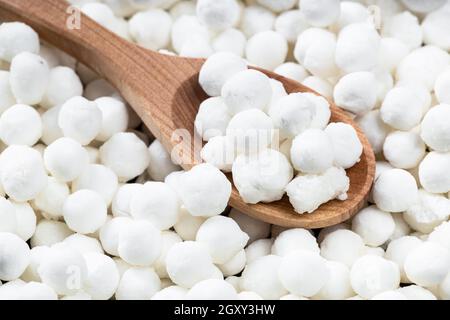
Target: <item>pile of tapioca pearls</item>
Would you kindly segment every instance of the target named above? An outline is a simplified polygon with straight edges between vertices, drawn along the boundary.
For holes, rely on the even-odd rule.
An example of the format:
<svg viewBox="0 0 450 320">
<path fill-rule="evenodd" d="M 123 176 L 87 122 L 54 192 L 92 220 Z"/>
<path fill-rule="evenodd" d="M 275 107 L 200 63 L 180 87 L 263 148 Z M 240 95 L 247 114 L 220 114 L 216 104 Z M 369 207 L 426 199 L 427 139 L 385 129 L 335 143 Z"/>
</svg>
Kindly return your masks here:
<svg viewBox="0 0 450 320">
<path fill-rule="evenodd" d="M 219 169 L 211 164 L 201 165 L 186 173 L 180 172 L 157 141 L 150 144 L 151 138 L 114 89 L 81 64 L 56 49 L 39 43 L 38 35 L 23 24 L 1 24 L 0 29 L 0 137 L 3 151 L 0 155 L 0 180 L 4 195 L 0 202 L 0 299 L 191 299 L 450 299 L 450 226 L 447 221 L 450 214 L 450 120 L 449 22 L 450 5 L 445 1 L 319 1 L 271 1 L 122 1 L 104 0 L 105 4 L 79 1 L 83 11 L 102 24 L 147 47 L 188 56 L 209 56 L 216 51 L 226 51 L 245 58 L 249 64 L 273 70 L 313 88 L 353 115 L 368 137 L 377 155 L 377 177 L 369 204 L 349 222 L 314 232 L 302 229 L 286 230 L 256 221 L 234 210 L 225 214 L 231 186 Z"/>
<path fill-rule="evenodd" d="M 311 93 L 297 93 L 287 94 L 281 82 L 268 77 L 259 71 L 248 69 L 244 59 L 232 53 L 222 52 L 214 54 L 207 59 L 200 71 L 199 77 L 200 85 L 211 97 L 201 104 L 195 122 L 196 131 L 207 142 L 203 148 L 201 154 L 203 160 L 226 172 L 232 172 L 233 181 L 244 201 L 248 203 L 269 202 L 280 200 L 286 191 L 296 212 L 300 213 L 313 212 L 322 204 L 335 198 L 346 200 L 350 182 L 344 170 L 350 168 L 358 162 L 362 151 L 362 145 L 357 136 L 356 130 L 350 124 L 340 123 L 329 123 L 331 114 L 329 102 L 324 98 Z M 294 167 L 300 173 L 293 179 Z"/>
</svg>

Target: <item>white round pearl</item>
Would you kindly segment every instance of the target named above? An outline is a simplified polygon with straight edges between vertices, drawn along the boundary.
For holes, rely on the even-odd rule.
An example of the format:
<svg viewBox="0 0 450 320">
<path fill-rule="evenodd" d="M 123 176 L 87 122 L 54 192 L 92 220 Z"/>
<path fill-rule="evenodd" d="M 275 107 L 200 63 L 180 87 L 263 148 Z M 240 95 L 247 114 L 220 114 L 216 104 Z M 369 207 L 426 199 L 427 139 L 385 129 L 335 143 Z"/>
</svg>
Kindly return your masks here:
<svg viewBox="0 0 450 320">
<path fill-rule="evenodd" d="M 175 232 L 171 231 L 163 231 L 161 234 L 161 253 L 157 259 L 154 264 L 154 268 L 160 278 L 170 278 L 167 272 L 166 263 L 166 259 L 168 251 L 172 248 L 175 244 L 180 243 L 184 240 Z"/>
<path fill-rule="evenodd" d="M 102 126 L 102 112 L 97 106 L 95 102 L 92 102 L 82 97 L 74 97 L 68 100 L 62 105 L 58 118 L 58 124 L 62 131 L 65 137 L 69 137 L 77 141 L 83 145 L 88 145 L 100 133 Z"/>
<path fill-rule="evenodd" d="M 378 53 L 380 45 L 380 37 L 374 26 L 365 22 L 363 23 L 357 23 L 349 24 L 340 31 L 336 45 L 336 65 L 345 72 L 369 71 L 375 67 L 378 61 Z"/>
<path fill-rule="evenodd" d="M 118 270 L 113 260 L 109 257 L 101 253 L 91 252 L 83 254 L 83 258 L 85 259 L 87 268 L 87 276 L 84 289 L 94 300 L 107 300 L 111 298 L 118 288 L 120 278 Z"/>
<path fill-rule="evenodd" d="M 238 2 L 235 0 L 225 0 L 221 1 L 207 0 L 198 0 L 197 3 L 196 11 L 199 21 L 210 29 L 218 31 L 226 29 L 233 26 L 238 22 L 240 14 L 240 8 Z"/>
<path fill-rule="evenodd" d="M 398 288 L 400 281 L 400 275 L 398 267 L 395 263 L 378 256 L 372 255 L 365 255 L 358 259 L 351 268 L 350 277 L 352 287 L 357 294 L 364 298 L 369 299 L 380 293 L 390 290 L 394 290 Z"/>
<path fill-rule="evenodd" d="M 256 293 L 264 299 L 278 299 L 288 293 L 280 280 L 279 273 L 279 269 L 283 258 L 273 255 L 268 255 L 256 259 L 250 263 L 248 263 L 242 274 L 241 286 L 244 291 L 250 291 Z M 264 278 L 264 282 L 260 280 Z"/>
<path fill-rule="evenodd" d="M 288 44 L 286 39 L 280 34 L 274 31 L 263 31 L 252 36 L 248 41 L 246 47 L 246 57 L 250 64 L 255 65 L 268 70 L 273 70 L 284 62 L 286 59 L 288 51 Z"/>
<path fill-rule="evenodd" d="M 258 109 L 263 110 L 269 105 L 272 94 L 269 78 L 264 74 L 256 70 L 245 70 L 235 74 L 228 79 L 223 86 L 221 91 L 221 95 L 229 109 L 231 114 L 236 114 L 239 112 L 250 109 Z"/>
<path fill-rule="evenodd" d="M 422 161 L 419 166 L 419 176 L 421 185 L 429 192 L 434 193 L 444 193 L 450 191 L 450 153 L 429 152 Z"/>
<path fill-rule="evenodd" d="M 32 28 L 25 24 L 20 22 L 11 22 L 7 23 L 3 23 L 0 27 L 0 59 L 9 62 L 11 62 L 15 56 L 23 52 L 28 52 L 38 54 L 40 48 L 39 39 L 38 35 Z"/>
<path fill-rule="evenodd" d="M 115 217 L 107 221 L 101 228 L 99 234 L 99 238 L 101 242 L 103 249 L 109 254 L 115 256 L 119 256 L 118 248 L 119 236 L 122 229 L 128 224 L 132 222 L 131 218 L 125 217 Z"/>
<path fill-rule="evenodd" d="M 315 238 L 308 230 L 299 228 L 294 228 L 282 232 L 276 237 L 272 246 L 272 253 L 279 256 L 285 256 L 295 251 L 299 250 L 310 251 L 314 253 L 319 253 L 320 251 L 319 247 Z"/>
<path fill-rule="evenodd" d="M 230 284 L 223 280 L 217 279 L 209 279 L 199 282 L 190 289 L 186 295 L 186 300 L 206 300 L 204 299 L 213 300 L 237 300 L 237 295 L 236 291 Z"/>
<path fill-rule="evenodd" d="M 28 265 L 30 261 L 30 250 L 26 242 L 17 236 L 11 233 L 0 232 L 0 279 L 4 281 L 9 281 L 14 280 L 20 277 L 25 270 Z"/>
<path fill-rule="evenodd" d="M 356 131 L 350 124 L 340 123 L 331 123 L 326 127 L 324 131 L 329 137 L 331 141 L 333 147 L 334 155 L 334 162 L 335 166 L 340 167 L 347 169 L 352 167 L 359 162 L 361 155 L 363 151 L 363 147 L 357 135 Z"/>
<path fill-rule="evenodd" d="M 151 178 L 156 181 L 163 181 L 170 173 L 181 170 L 179 166 L 173 163 L 171 159 L 171 155 L 167 152 L 162 144 L 156 139 L 148 148 L 149 158 L 149 165 L 147 171 Z"/>
<path fill-rule="evenodd" d="M 128 22 L 129 24 L 129 29 L 131 36 L 135 42 L 144 47 L 153 50 L 157 50 L 167 47 L 170 41 L 170 33 L 172 25 L 172 18 L 166 11 L 159 9 L 152 9 L 143 12 L 139 12 L 132 16 Z"/>
<path fill-rule="evenodd" d="M 64 103 L 71 98 L 77 96 L 81 96 L 83 92 L 83 86 L 80 79 L 73 69 L 67 67 L 61 66 L 50 69 L 48 88 L 47 86 L 46 92 L 40 105 L 47 109 Z"/>
<path fill-rule="evenodd" d="M 36 54 L 28 52 L 22 52 L 14 57 L 11 63 L 10 72 L 10 79 L 11 89 L 18 103 L 30 105 L 35 105 L 41 102 L 45 94 L 49 79 L 50 71 L 46 61 Z"/>
<path fill-rule="evenodd" d="M 47 185 L 45 189 L 37 195 L 33 202 L 34 206 L 38 209 L 45 212 L 47 216 L 48 216 L 54 219 L 60 219 L 63 215 L 63 205 L 68 196 L 70 192 L 69 188 L 66 183 L 59 180 L 53 177 L 49 177 Z"/>
<path fill-rule="evenodd" d="M 149 221 L 157 228 L 161 230 L 167 230 L 174 226 L 177 221 L 180 214 L 180 201 L 176 192 L 165 183 L 157 182 L 147 182 L 143 187 L 139 188 L 133 196 L 130 202 L 130 213 L 133 218 L 138 219 L 144 219 Z"/>
<path fill-rule="evenodd" d="M 352 220 L 352 230 L 361 236 L 366 245 L 377 247 L 382 245 L 390 238 L 394 231 L 395 227 L 395 223 L 390 213 L 380 210 L 375 206 L 370 206 L 360 211 Z"/>
<path fill-rule="evenodd" d="M 281 153 L 272 149 L 267 149 L 257 154 L 248 156 L 242 155 L 238 156 L 235 160 L 232 167 L 233 181 L 243 200 L 247 203 L 270 202 L 280 200 L 284 195 L 286 186 L 293 179 L 293 169 L 287 158 Z"/>
<path fill-rule="evenodd" d="M 63 206 L 63 213 L 64 219 L 71 230 L 83 234 L 93 233 L 99 229 L 106 222 L 107 208 L 105 203 L 101 196 L 97 192 L 89 190 L 79 190 L 67 197 Z"/>
<path fill-rule="evenodd" d="M 212 54 L 201 67 L 199 75 L 199 84 L 208 95 L 213 97 L 220 96 L 222 88 L 227 81 L 229 79 L 236 74 L 247 69 L 247 62 L 239 56 L 232 53 L 223 52 Z"/>
<path fill-rule="evenodd" d="M 244 33 L 248 38 L 259 32 L 270 30 L 272 29 L 275 22 L 275 17 L 274 13 L 267 9 L 263 7 L 256 5 L 251 5 L 244 8 L 242 14 L 241 20 L 240 27 Z"/>
<path fill-rule="evenodd" d="M 317 174 L 323 173 L 333 165 L 334 157 L 333 147 L 331 139 L 323 130 L 317 129 L 308 129 L 296 137 L 295 138 L 292 143 L 291 154 L 291 158 L 294 168 L 304 173 Z"/>
<path fill-rule="evenodd" d="M 113 171 L 118 177 L 121 182 L 132 180 L 145 171 L 149 164 L 149 157 L 147 147 L 144 142 L 137 137 L 135 133 L 129 133 L 121 132 L 115 134 L 105 143 L 100 148 L 100 158 L 102 163 Z"/>
<path fill-rule="evenodd" d="M 421 136 L 425 143 L 431 148 L 436 151 L 443 152 L 450 152 L 450 124 L 446 120 L 450 115 L 450 105 L 446 104 L 441 104 L 434 107 L 428 111 L 423 120 L 421 126 Z"/>
<path fill-rule="evenodd" d="M 404 264 L 406 259 L 410 252 L 411 252 L 421 245 L 422 241 L 419 238 L 411 236 L 405 236 L 394 240 L 390 242 L 386 250 L 385 258 L 394 262 L 398 265 L 400 271 L 402 283 L 410 283 L 411 281 L 407 276 L 405 272 Z"/>
<path fill-rule="evenodd" d="M 318 27 L 325 27 L 330 25 L 335 22 L 338 18 L 340 13 L 340 4 L 338 0 L 322 0 L 318 1 L 310 0 L 302 0 L 300 8 L 301 12 L 305 15 L 305 19 L 312 25 Z"/>
<path fill-rule="evenodd" d="M 77 233 L 69 236 L 70 237 L 65 238 L 63 242 L 68 245 L 72 248 L 83 254 L 88 253 L 96 253 L 103 254 L 104 252 L 102 247 L 100 241 L 96 239 L 82 234 Z"/>
<path fill-rule="evenodd" d="M 418 166 L 425 155 L 426 151 L 425 152 L 426 147 L 419 135 L 412 131 L 408 132 L 396 131 L 391 133 L 387 136 L 383 146 L 383 153 L 385 157 L 394 167 L 404 169 L 411 169 Z"/>
<path fill-rule="evenodd" d="M 321 254 L 325 259 L 333 261 L 341 262 L 345 264 L 350 268 L 356 260 L 364 253 L 364 243 L 361 237 L 357 234 L 349 230 L 342 229 L 344 230 L 337 230 L 333 231 L 326 235 L 321 243 Z"/>
<path fill-rule="evenodd" d="M 27 241 L 32 238 L 36 230 L 37 218 L 35 213 L 32 207 L 27 203 L 20 203 L 12 202 L 13 207 L 14 207 L 17 224 L 17 227 L 15 233 L 21 238 L 25 241 Z"/>
<path fill-rule="evenodd" d="M 35 232 L 31 239 L 31 247 L 42 246 L 50 246 L 58 243 L 62 241 L 73 233 L 64 222 L 42 219 L 37 224 Z"/>
<path fill-rule="evenodd" d="M 110 205 L 118 187 L 118 179 L 116 174 L 112 170 L 105 166 L 96 164 L 88 164 L 82 173 L 77 179 L 72 182 L 72 192 L 85 189 L 91 190 L 96 192 L 101 195 L 105 202 L 108 206 Z"/>
<path fill-rule="evenodd" d="M 131 211 L 130 204 L 134 196 L 143 186 L 142 184 L 134 183 L 128 183 L 120 186 L 114 196 L 111 207 L 112 213 L 114 217 L 128 217 L 131 215 Z"/>
<path fill-rule="evenodd" d="M 44 151 L 44 161 L 46 167 L 52 175 L 54 177 L 64 182 L 69 182 L 74 180 L 79 177 L 88 165 L 89 159 L 87 151 L 82 147 L 80 143 L 73 139 L 69 138 L 59 138 L 50 144 Z"/>
<path fill-rule="evenodd" d="M 413 176 L 407 171 L 400 169 L 392 169 L 382 173 L 375 182 L 373 192 L 374 201 L 380 210 L 391 212 L 401 212 L 406 210 L 416 202 L 418 195 L 418 190 L 416 182 Z"/>
<path fill-rule="evenodd" d="M 189 171 L 181 175 L 179 182 L 179 195 L 185 207 L 190 214 L 196 216 L 202 216 L 206 217 L 218 215 L 224 211 L 228 203 L 231 192 L 231 184 L 223 173 L 216 168 L 209 164 L 202 164 L 196 166 Z"/>
<path fill-rule="evenodd" d="M 404 264 L 405 273 L 410 280 L 420 286 L 428 287 L 437 285 L 444 280 L 450 267 L 450 254 L 446 248 L 434 242 L 424 242 L 409 253 L 406 258 Z M 428 263 L 433 260 L 432 264 Z"/>
<path fill-rule="evenodd" d="M 223 278 L 222 274 L 217 269 L 214 265 L 206 247 L 201 243 L 189 241 L 185 241 L 173 245 L 166 255 L 166 264 L 167 272 L 171 280 L 176 284 L 185 288 L 191 288 L 197 283 L 203 280 L 210 279 Z"/>
<path fill-rule="evenodd" d="M 42 133 L 41 140 L 47 145 L 49 145 L 55 141 L 63 136 L 62 131 L 58 124 L 59 112 L 62 106 L 56 106 L 49 109 L 42 114 L 41 113 L 42 129 Z"/>
<path fill-rule="evenodd" d="M 235 256 L 238 252 L 244 248 L 247 243 L 249 238 L 247 234 L 242 231 L 234 220 L 230 218 L 222 216 L 215 216 L 217 217 L 212 217 L 205 221 L 199 229 L 196 236 L 196 241 L 205 245 L 207 249 L 208 249 L 214 263 L 221 264 L 225 263 Z"/>
<path fill-rule="evenodd" d="M 339 262 L 330 261 L 326 261 L 326 265 L 328 270 L 329 275 L 327 280 L 324 285 L 321 289 L 314 297 L 315 299 L 328 300 L 341 300 L 346 299 L 351 297 L 355 294 L 351 286 L 350 279 L 350 271 L 348 267 L 344 264 Z"/>
<path fill-rule="evenodd" d="M 60 243 L 52 247 L 47 254 L 45 254 L 38 269 L 38 272 L 44 284 L 46 284 L 52 288 L 60 295 L 69 295 L 74 294 L 81 289 L 87 277 L 87 268 L 85 260 L 81 254 L 67 245 L 62 243 Z"/>
<path fill-rule="evenodd" d="M 352 72 L 340 78 L 334 89 L 334 98 L 335 102 L 339 107 L 358 115 L 362 115 L 372 110 L 375 106 L 377 98 L 376 93 L 376 78 L 372 72 L 363 71 L 361 72 Z"/>
<path fill-rule="evenodd" d="M 15 201 L 22 202 L 34 199 L 39 193 L 45 189 L 48 179 L 41 156 L 39 152 L 29 147 L 13 145 L 4 150 L 0 155 L 1 171 L 0 177 L 2 186 L 6 193 L 10 197 Z"/>
<path fill-rule="evenodd" d="M 103 97 L 95 100 L 96 103 L 102 114 L 102 126 L 100 131 L 95 140 L 102 141 L 106 141 L 111 138 L 114 134 L 126 131 L 129 121 L 129 117 L 127 108 L 124 102 L 118 99 L 110 97 Z"/>
<path fill-rule="evenodd" d="M 195 123 L 195 128 L 197 133 L 201 136 L 204 141 L 208 141 L 212 138 L 216 136 L 220 136 L 225 135 L 226 129 L 231 119 L 231 116 L 229 112 L 228 108 L 221 97 L 212 97 L 207 99 L 200 104 L 198 112 L 196 116 Z"/>
<path fill-rule="evenodd" d="M 316 111 L 315 106 L 307 94 L 301 93 L 293 93 L 279 98 L 269 110 L 269 114 L 273 121 L 274 127 L 280 130 L 280 138 L 293 138 L 302 133 L 311 126 L 311 124 L 316 115 Z"/>
<path fill-rule="evenodd" d="M 3 197 L 0 197 L 0 232 L 3 232 L 16 233 L 18 228 L 18 223 L 16 214 L 15 209 L 12 203 L 8 200 Z"/>
<path fill-rule="evenodd" d="M 0 117 L 0 139 L 7 145 L 20 145 L 33 146 L 42 137 L 42 122 L 39 113 L 32 107 L 25 105 L 17 104 L 4 111 Z"/>
<path fill-rule="evenodd" d="M 121 278 L 115 296 L 116 300 L 148 300 L 152 298 L 161 288 L 161 282 L 159 278 L 155 272 L 152 268 L 146 268 L 132 267 L 126 271 Z"/>
<path fill-rule="evenodd" d="M 162 241 L 161 232 L 157 229 L 148 221 L 137 220 L 133 220 L 123 226 L 119 231 L 118 252 L 120 257 L 125 261 L 134 266 L 151 266 L 158 258 L 161 252 Z"/>
</svg>

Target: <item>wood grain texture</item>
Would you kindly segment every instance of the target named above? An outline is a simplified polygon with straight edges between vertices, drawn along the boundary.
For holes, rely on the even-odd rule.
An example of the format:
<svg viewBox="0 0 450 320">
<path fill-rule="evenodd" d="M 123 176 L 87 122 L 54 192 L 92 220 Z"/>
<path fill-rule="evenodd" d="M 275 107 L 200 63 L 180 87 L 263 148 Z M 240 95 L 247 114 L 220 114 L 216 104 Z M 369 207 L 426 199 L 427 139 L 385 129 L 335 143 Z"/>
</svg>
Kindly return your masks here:
<svg viewBox="0 0 450 320">
<path fill-rule="evenodd" d="M 163 55 L 144 49 L 113 34 L 83 15 L 80 29 L 70 30 L 66 25 L 68 4 L 62 0 L 0 0 L 0 19 L 7 21 L 22 21 L 33 27 L 43 39 L 63 50 L 91 68 L 116 87 L 141 118 L 155 136 L 169 151 L 176 146 L 185 169 L 189 169 L 198 162 L 201 146 L 195 145 L 191 139 L 172 139 L 173 130 L 182 128 L 187 129 L 192 137 L 194 133 L 194 120 L 200 103 L 207 97 L 198 84 L 198 73 L 203 62 L 201 59 L 192 59 Z M 363 146 L 363 154 L 359 163 L 347 171 L 351 184 L 347 201 L 334 200 L 323 205 L 313 213 L 300 215 L 295 213 L 287 198 L 274 203 L 250 205 L 243 202 L 234 187 L 230 201 L 231 206 L 255 218 L 274 224 L 286 227 L 320 228 L 340 223 L 348 219 L 361 209 L 366 201 L 374 178 L 375 168 L 375 159 L 369 143 L 363 133 L 345 113 L 330 102 L 332 111 L 332 121 L 338 121 L 350 124 L 356 129 Z M 282 82 L 288 92 L 313 92 L 312 90 L 294 81 L 264 70 L 259 70 Z"/>
</svg>

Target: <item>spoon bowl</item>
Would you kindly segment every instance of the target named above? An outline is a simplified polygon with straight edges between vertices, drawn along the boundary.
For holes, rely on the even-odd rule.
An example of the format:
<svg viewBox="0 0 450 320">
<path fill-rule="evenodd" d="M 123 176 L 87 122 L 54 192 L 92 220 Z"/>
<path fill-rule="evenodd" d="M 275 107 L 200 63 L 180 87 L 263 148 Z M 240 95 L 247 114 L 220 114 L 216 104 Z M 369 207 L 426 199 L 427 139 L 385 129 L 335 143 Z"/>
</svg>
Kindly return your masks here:
<svg viewBox="0 0 450 320">
<path fill-rule="evenodd" d="M 92 69 L 112 84 L 123 96 L 154 135 L 170 152 L 175 148 L 182 167 L 186 170 L 201 162 L 200 153 L 202 146 L 195 137 L 194 122 L 200 103 L 207 97 L 198 83 L 198 74 L 204 60 L 164 55 L 140 47 L 113 34 L 73 8 L 69 9 L 69 4 L 62 0 L 0 0 L 0 21 L 23 21 L 35 29 L 43 39 L 72 56 Z M 330 101 L 332 114 L 331 121 L 348 123 L 354 127 L 363 146 L 361 161 L 347 171 L 350 181 L 348 199 L 344 201 L 334 200 L 322 205 L 313 213 L 300 215 L 295 213 L 286 195 L 282 200 L 271 203 L 247 204 L 242 201 L 236 188 L 233 188 L 229 205 L 257 219 L 273 224 L 286 227 L 320 228 L 340 223 L 348 219 L 358 212 L 365 204 L 374 178 L 375 168 L 375 160 L 373 152 L 367 139 L 352 119 Z M 296 82 L 266 70 L 258 69 L 270 77 L 282 82 L 287 92 L 316 92 Z"/>
</svg>

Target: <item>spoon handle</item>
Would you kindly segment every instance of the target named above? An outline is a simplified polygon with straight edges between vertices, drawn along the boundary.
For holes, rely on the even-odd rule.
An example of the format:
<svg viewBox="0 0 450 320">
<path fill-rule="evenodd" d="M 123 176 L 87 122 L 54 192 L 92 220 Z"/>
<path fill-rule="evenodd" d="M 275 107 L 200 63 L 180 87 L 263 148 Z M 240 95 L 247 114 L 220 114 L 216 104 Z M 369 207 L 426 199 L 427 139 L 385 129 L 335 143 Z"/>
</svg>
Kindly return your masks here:
<svg viewBox="0 0 450 320">
<path fill-rule="evenodd" d="M 9 21 L 23 21 L 32 27 L 40 36 L 51 44 L 64 51 L 89 67 L 113 85 L 130 104 L 154 135 L 170 150 L 171 146 L 172 133 L 179 128 L 186 128 L 186 121 L 182 121 L 187 113 L 195 114 L 196 110 L 192 106 L 200 103 L 203 98 L 203 92 L 198 88 L 197 75 L 202 62 L 200 59 L 187 59 L 161 54 L 145 49 L 118 36 L 96 23 L 64 0 L 0 0 L 0 20 Z M 192 153 L 191 143 L 183 142 L 183 158 Z M 193 133 L 192 123 L 188 130 Z"/>
<path fill-rule="evenodd" d="M 161 54 L 141 47 L 120 37 L 97 23 L 84 14 L 76 7 L 71 5 L 66 0 L 0 0 L 0 20 L 11 21 L 22 21 L 31 26 L 40 36 L 51 44 L 64 51 L 74 58 L 90 67 L 102 77 L 111 82 L 119 91 L 123 91 L 125 85 L 140 82 L 149 82 L 153 85 L 159 86 L 162 91 L 168 90 L 160 83 L 171 83 L 180 84 L 184 81 L 182 72 L 173 72 L 180 68 L 181 60 L 185 61 L 189 59 L 182 59 Z M 195 59 L 191 62 L 195 65 Z"/>
</svg>

